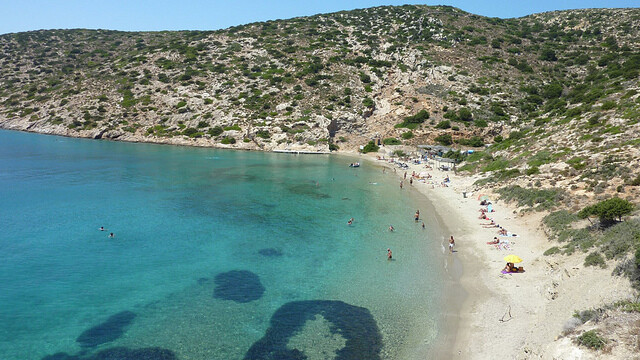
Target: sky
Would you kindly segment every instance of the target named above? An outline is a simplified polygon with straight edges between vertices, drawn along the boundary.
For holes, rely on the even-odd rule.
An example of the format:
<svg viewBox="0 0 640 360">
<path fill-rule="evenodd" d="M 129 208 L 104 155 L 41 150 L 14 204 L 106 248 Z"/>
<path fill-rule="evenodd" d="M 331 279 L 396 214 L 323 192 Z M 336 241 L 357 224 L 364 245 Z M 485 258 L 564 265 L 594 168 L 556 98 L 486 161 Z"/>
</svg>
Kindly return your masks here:
<svg viewBox="0 0 640 360">
<path fill-rule="evenodd" d="M 607 8 L 640 7 L 640 0 L 498 0 L 494 1 L 484 0 L 421 1 L 329 0 L 286 0 L 278 1 L 256 0 L 59 0 L 0 0 L 0 34 L 45 29 L 65 29 L 78 28 L 132 31 L 189 30 L 215 30 L 253 22 L 288 18 L 384 5 L 422 4 L 431 5 L 450 5 L 472 13 L 491 17 L 512 18 L 547 11 L 586 8 Z"/>
</svg>

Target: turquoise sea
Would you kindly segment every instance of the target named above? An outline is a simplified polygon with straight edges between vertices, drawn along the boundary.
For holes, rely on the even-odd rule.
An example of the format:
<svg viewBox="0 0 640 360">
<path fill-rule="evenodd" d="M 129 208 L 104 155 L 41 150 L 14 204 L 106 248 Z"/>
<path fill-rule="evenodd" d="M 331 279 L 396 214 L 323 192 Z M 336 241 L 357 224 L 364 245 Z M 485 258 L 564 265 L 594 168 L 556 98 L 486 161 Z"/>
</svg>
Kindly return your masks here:
<svg viewBox="0 0 640 360">
<path fill-rule="evenodd" d="M 400 190 L 397 178 L 368 163 L 356 169 L 348 167 L 350 158 L 325 155 L 297 155 L 232 151 L 75 139 L 0 130 L 0 359 L 407 359 L 413 348 L 432 346 L 439 330 L 443 287 L 442 238 L 430 205 L 410 189 Z M 416 208 L 420 210 L 428 229 L 424 230 L 412 220 Z M 387 261 L 387 247 L 393 250 L 393 261 Z M 387 231 L 391 223 L 397 231 Z"/>
</svg>

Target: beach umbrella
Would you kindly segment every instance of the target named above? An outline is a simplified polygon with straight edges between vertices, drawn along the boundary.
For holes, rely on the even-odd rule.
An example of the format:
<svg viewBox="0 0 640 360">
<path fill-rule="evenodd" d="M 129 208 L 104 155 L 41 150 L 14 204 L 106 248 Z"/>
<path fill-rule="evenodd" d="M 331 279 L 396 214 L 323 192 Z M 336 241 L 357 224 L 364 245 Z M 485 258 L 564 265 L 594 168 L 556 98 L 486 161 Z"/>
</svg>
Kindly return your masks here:
<svg viewBox="0 0 640 360">
<path fill-rule="evenodd" d="M 511 263 L 519 263 L 523 261 L 521 258 L 515 255 L 511 254 L 504 257 L 504 261 Z"/>
<path fill-rule="evenodd" d="M 485 200 L 489 200 L 489 197 L 486 195 L 482 195 L 484 196 L 480 196 L 479 199 L 480 201 Z"/>
</svg>

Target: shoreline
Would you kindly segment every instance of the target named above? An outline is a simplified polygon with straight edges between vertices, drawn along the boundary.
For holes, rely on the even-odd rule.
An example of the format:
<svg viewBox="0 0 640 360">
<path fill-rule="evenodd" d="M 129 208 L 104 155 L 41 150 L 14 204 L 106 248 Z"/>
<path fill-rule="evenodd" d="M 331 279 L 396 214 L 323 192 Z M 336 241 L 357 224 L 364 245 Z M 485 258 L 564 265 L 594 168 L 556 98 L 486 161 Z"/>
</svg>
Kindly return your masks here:
<svg viewBox="0 0 640 360">
<path fill-rule="evenodd" d="M 512 204 L 506 204 L 487 192 L 496 212 L 486 214 L 518 237 L 499 237 L 496 228 L 486 228 L 481 225 L 487 221 L 479 219 L 479 192 L 473 192 L 476 177 L 456 175 L 451 171 L 425 170 L 424 165 L 409 164 L 406 174 L 428 172 L 433 176 L 430 184 L 414 181 L 412 186 L 405 180 L 405 187 L 418 192 L 436 208 L 436 217 L 442 225 L 442 230 L 450 232 L 456 238 L 455 253 L 448 254 L 446 237 L 442 240 L 445 251 L 445 270 L 448 277 L 445 290 L 441 329 L 431 349 L 425 353 L 417 349 L 409 355 L 410 359 L 438 358 L 465 359 L 512 358 L 525 359 L 531 358 L 550 359 L 583 357 L 590 358 L 594 355 L 585 347 L 578 347 L 569 337 L 562 337 L 566 322 L 571 320 L 575 311 L 597 308 L 629 297 L 631 287 L 627 278 L 611 276 L 611 267 L 604 269 L 584 266 L 584 254 L 579 251 L 572 255 L 543 255 L 544 251 L 559 243 L 549 241 L 542 227 L 543 213 L 521 213 Z M 519 255 L 523 260 L 524 273 L 504 274 L 500 272 L 505 265 L 504 257 L 511 254 Z M 392 168 L 392 164 L 361 153 L 361 157 L 376 166 Z M 495 237 L 510 241 L 505 249 L 486 244 Z M 452 180 L 447 188 L 438 185 L 446 175 Z M 396 172 L 401 179 L 405 170 Z"/>
<path fill-rule="evenodd" d="M 442 233 L 442 238 L 437 240 L 441 242 L 442 252 L 433 259 L 437 261 L 443 261 L 444 293 L 440 303 L 441 313 L 437 316 L 438 332 L 433 341 L 429 343 L 428 347 L 409 348 L 403 349 L 403 355 L 410 359 L 438 359 L 453 358 L 457 353 L 454 346 L 458 343 L 459 331 L 461 324 L 461 319 L 460 315 L 470 295 L 468 287 L 462 285 L 465 279 L 464 275 L 469 265 L 475 263 L 465 256 L 462 262 L 458 256 L 451 256 L 448 249 L 448 234 L 453 234 L 454 224 L 443 215 L 447 212 L 442 212 L 432 197 L 422 189 L 415 185 L 406 187 L 406 191 L 414 191 L 434 210 L 432 214 Z M 340 151 L 338 156 L 354 157 L 362 160 L 367 163 L 380 168 L 394 169 L 393 165 L 387 162 L 381 162 L 370 155 Z M 403 170 L 388 174 L 402 180 L 403 176 Z M 412 344 L 423 344 L 422 339 L 412 339 Z M 422 216 L 429 214 L 423 210 Z"/>
</svg>

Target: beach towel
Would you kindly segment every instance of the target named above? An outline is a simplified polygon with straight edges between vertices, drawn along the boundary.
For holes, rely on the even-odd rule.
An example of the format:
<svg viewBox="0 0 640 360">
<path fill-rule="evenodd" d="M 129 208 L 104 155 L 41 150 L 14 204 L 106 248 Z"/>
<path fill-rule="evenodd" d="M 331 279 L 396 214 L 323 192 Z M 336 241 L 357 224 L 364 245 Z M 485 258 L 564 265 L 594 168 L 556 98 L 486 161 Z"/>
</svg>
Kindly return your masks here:
<svg viewBox="0 0 640 360">
<path fill-rule="evenodd" d="M 487 207 L 487 211 L 489 212 L 493 212 L 493 209 L 492 204 L 489 204 Z"/>
</svg>

